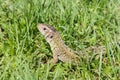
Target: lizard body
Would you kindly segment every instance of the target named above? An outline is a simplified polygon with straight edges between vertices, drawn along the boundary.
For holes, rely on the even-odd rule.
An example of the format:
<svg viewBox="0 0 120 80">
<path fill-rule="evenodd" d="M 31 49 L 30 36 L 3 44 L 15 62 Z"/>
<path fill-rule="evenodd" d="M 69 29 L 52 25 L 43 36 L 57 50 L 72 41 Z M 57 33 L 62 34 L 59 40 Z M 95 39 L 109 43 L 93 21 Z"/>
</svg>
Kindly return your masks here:
<svg viewBox="0 0 120 80">
<path fill-rule="evenodd" d="M 62 40 L 61 36 L 60 35 L 56 30 L 55 28 L 49 25 L 43 24 L 38 24 L 38 28 L 39 30 L 46 39 L 46 40 L 49 44 L 53 53 L 53 61 L 51 61 L 55 64 L 58 60 L 64 61 L 62 62 L 67 62 L 72 63 L 70 62 L 75 63 L 73 62 L 78 63 L 79 61 L 79 56 L 75 53 L 77 52 L 75 52 L 67 46 L 66 46 Z M 100 53 L 98 52 L 106 53 L 106 48 L 103 44 L 103 46 L 92 46 L 87 48 L 86 51 L 86 52 L 83 50 L 82 52 L 82 50 L 79 52 L 83 54 L 84 53 L 88 52 L 87 53 L 88 53 L 92 52 L 96 54 Z M 116 43 L 120 46 L 120 42 Z"/>
<path fill-rule="evenodd" d="M 72 50 L 67 46 L 66 46 L 62 40 L 60 35 L 56 30 L 55 28 L 49 25 L 43 24 L 38 24 L 38 28 L 39 30 L 46 39 L 46 40 L 49 44 L 53 53 L 53 61 L 51 61 L 55 64 L 58 60 L 60 60 L 64 62 L 68 62 L 69 63 L 74 62 L 76 62 L 74 63 L 79 62 L 79 56 Z"/>
</svg>

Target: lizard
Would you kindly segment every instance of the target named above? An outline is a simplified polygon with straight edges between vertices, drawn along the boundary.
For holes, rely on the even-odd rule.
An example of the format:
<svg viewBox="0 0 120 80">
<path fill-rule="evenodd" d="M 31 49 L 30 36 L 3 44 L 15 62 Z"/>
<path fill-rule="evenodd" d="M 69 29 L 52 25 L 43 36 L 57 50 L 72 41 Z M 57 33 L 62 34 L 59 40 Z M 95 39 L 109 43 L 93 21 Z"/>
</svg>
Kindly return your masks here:
<svg viewBox="0 0 120 80">
<path fill-rule="evenodd" d="M 55 64 L 59 61 L 58 60 L 62 61 L 63 62 L 71 63 L 75 62 L 73 63 L 78 63 L 80 58 L 77 53 L 70 48 L 65 44 L 57 30 L 52 26 L 50 25 L 38 23 L 40 24 L 37 25 L 38 29 L 45 38 L 46 40 L 49 44 L 51 48 L 53 55 L 52 63 Z"/>
<path fill-rule="evenodd" d="M 52 63 L 55 63 L 53 64 L 57 63 L 58 60 L 60 60 L 64 62 L 70 62 L 68 63 L 72 62 L 73 64 L 73 62 L 77 63 L 76 62 L 78 63 L 80 59 L 80 58 L 76 52 L 77 51 L 74 51 L 66 45 L 65 44 L 62 39 L 60 35 L 56 29 L 52 26 L 45 24 L 38 24 L 38 26 L 37 26 L 42 35 L 44 36 L 46 40 L 49 44 L 51 48 L 53 54 L 53 58 Z M 106 53 L 106 47 L 104 46 L 92 46 L 85 49 L 87 50 L 83 51 L 85 50 L 81 50 L 80 53 L 82 54 L 87 52 L 84 51 L 87 51 L 88 53 L 92 52 L 96 54 L 98 54 L 100 52 L 104 53 L 102 54 Z M 120 42 L 116 43 L 120 46 Z M 114 42 L 113 43 L 114 45 Z"/>
</svg>

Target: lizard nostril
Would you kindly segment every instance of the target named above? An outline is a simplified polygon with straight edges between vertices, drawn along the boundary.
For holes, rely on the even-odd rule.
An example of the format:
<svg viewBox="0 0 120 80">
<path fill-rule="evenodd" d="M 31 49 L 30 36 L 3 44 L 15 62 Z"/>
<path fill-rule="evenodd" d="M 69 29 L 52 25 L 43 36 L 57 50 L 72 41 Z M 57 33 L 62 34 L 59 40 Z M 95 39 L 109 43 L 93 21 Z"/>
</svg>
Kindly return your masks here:
<svg viewBox="0 0 120 80">
<path fill-rule="evenodd" d="M 43 28 L 43 30 L 46 30 L 46 28 Z"/>
</svg>

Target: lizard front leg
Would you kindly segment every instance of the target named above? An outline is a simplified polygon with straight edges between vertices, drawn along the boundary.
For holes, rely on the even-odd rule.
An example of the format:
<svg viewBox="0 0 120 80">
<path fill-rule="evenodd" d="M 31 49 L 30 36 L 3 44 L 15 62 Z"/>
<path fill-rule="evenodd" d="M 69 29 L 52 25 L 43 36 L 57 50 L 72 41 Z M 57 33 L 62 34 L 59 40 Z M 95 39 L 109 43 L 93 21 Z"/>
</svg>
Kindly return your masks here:
<svg viewBox="0 0 120 80">
<path fill-rule="evenodd" d="M 51 62 L 54 64 L 56 64 L 58 62 L 58 58 L 57 54 L 54 54 L 53 52 L 53 58 Z"/>
</svg>

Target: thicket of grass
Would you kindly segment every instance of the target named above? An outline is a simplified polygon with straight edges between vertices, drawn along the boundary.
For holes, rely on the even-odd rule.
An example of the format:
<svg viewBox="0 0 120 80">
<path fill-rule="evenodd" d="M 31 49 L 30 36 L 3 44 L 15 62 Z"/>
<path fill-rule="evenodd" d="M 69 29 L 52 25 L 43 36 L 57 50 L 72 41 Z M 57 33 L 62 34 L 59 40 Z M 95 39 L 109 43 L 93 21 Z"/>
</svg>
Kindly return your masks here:
<svg viewBox="0 0 120 80">
<path fill-rule="evenodd" d="M 118 42 L 120 38 L 120 0 L 0 0 L 0 80 L 48 80 L 86 80 L 120 80 L 120 48 L 115 44 L 109 44 L 113 41 Z M 41 35 L 36 27 L 38 23 L 45 23 L 53 25 L 57 29 L 61 35 L 66 44 L 74 50 L 80 51 L 81 50 L 85 50 L 87 47 L 105 45 L 106 47 L 106 54 L 102 54 L 102 52 L 98 52 L 96 57 L 95 53 L 85 53 L 85 58 L 80 60 L 80 66 L 74 67 L 61 62 L 59 62 L 55 65 L 45 63 L 52 59 L 52 54 L 49 45 L 45 40 L 43 36 Z"/>
</svg>

